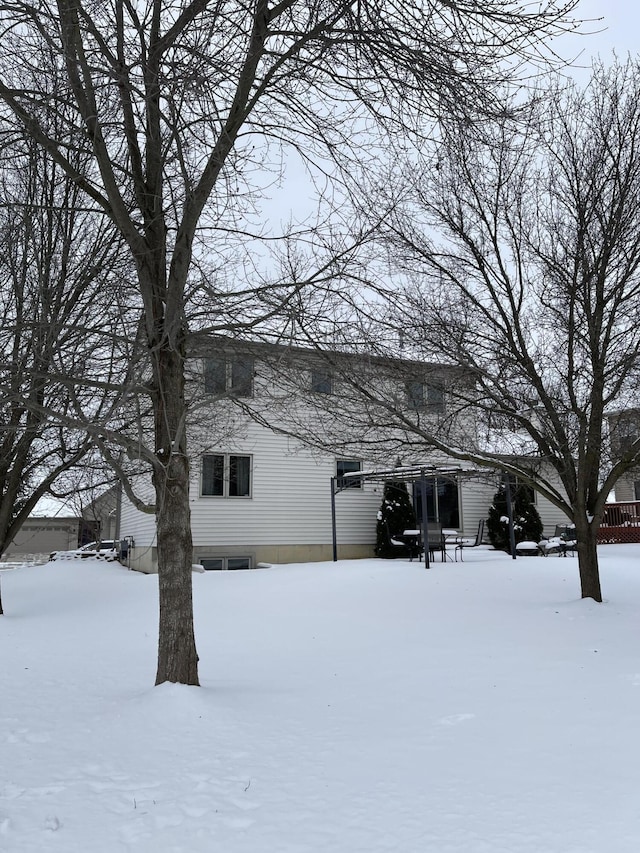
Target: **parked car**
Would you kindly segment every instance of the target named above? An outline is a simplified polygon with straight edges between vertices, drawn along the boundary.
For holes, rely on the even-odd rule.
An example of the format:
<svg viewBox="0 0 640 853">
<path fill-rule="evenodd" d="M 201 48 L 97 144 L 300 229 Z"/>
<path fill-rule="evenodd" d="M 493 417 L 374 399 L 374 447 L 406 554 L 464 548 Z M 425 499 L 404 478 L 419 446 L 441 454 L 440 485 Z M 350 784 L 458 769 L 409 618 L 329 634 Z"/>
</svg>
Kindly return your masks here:
<svg viewBox="0 0 640 853">
<path fill-rule="evenodd" d="M 95 558 L 111 561 L 118 560 L 121 552 L 120 540 L 103 540 L 88 543 L 80 548 L 67 551 L 54 551 L 49 556 L 50 560 L 72 559 Z"/>
</svg>

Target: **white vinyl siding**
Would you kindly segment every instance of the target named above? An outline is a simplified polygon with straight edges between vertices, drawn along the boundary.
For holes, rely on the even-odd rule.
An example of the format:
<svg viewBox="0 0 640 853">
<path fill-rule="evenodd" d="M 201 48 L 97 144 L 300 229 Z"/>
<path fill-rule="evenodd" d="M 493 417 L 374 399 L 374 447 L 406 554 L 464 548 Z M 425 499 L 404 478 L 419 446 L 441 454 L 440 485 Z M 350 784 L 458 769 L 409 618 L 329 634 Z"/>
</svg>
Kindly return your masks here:
<svg viewBox="0 0 640 853">
<path fill-rule="evenodd" d="M 321 456 L 299 447 L 285 437 L 270 432 L 251 422 L 247 427 L 243 447 L 234 448 L 233 453 L 241 453 L 244 446 L 252 451 L 252 501 L 213 501 L 200 497 L 196 482 L 191 487 L 191 509 L 194 546 L 309 544 L 331 544 L 331 478 L 337 473 L 335 456 Z M 337 522 L 339 541 L 345 543 L 374 543 L 377 510 L 382 496 L 371 483 L 366 488 L 349 490 L 336 496 Z"/>
<path fill-rule="evenodd" d="M 120 540 L 129 537 L 133 539 L 136 548 L 145 548 L 155 545 L 156 535 L 155 514 L 140 512 L 131 503 L 123 491 L 121 506 L 119 536 Z M 132 482 L 132 486 L 135 493 L 140 499 L 149 504 L 153 504 L 155 497 L 150 475 L 135 477 Z"/>
</svg>

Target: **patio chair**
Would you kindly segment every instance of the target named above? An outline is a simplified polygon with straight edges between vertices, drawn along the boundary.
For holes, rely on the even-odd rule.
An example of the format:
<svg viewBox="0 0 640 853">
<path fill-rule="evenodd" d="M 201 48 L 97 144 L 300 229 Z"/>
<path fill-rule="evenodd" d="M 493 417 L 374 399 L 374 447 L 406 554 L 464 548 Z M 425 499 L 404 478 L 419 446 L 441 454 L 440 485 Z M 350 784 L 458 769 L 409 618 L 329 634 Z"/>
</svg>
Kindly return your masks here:
<svg viewBox="0 0 640 853">
<path fill-rule="evenodd" d="M 565 557 L 566 557 L 568 551 L 575 555 L 577 548 L 577 543 L 575 527 L 568 525 L 556 525 L 556 531 L 555 535 L 560 539 L 559 555 Z"/>
<path fill-rule="evenodd" d="M 569 525 L 556 525 L 554 536 L 548 539 L 543 539 L 538 544 L 538 549 L 543 556 L 547 556 L 551 554 L 557 554 L 565 557 L 569 551 L 575 554 L 577 547 L 575 528 Z"/>
<path fill-rule="evenodd" d="M 421 537 L 421 533 L 419 529 L 406 529 L 400 538 L 404 542 L 407 549 L 408 549 L 410 561 L 412 562 L 414 557 L 417 557 L 419 561 L 422 557 L 424 549 Z"/>
<path fill-rule="evenodd" d="M 385 527 L 387 535 L 387 539 L 389 544 L 392 548 L 397 549 L 398 553 L 402 552 L 406 553 L 407 549 L 406 543 L 397 535 L 391 534 L 388 523 L 385 522 Z"/>
<path fill-rule="evenodd" d="M 542 539 L 538 544 L 538 549 L 542 556 L 546 557 L 552 554 L 559 554 L 563 543 L 559 536 L 554 535 L 553 537 L 547 539 L 547 538 Z"/>
<path fill-rule="evenodd" d="M 478 524 L 478 529 L 474 540 L 465 540 L 463 539 L 458 542 L 455 547 L 454 554 L 455 559 L 457 562 L 457 553 L 460 552 L 460 558 L 463 562 L 463 549 L 468 548 L 477 547 L 482 544 L 484 533 L 485 520 L 481 519 Z"/>
<path fill-rule="evenodd" d="M 439 522 L 427 522 L 427 546 L 430 560 L 434 559 L 436 553 L 439 553 L 442 562 L 446 561 L 446 550 L 445 537 L 442 531 L 442 524 Z"/>
<path fill-rule="evenodd" d="M 388 541 L 392 548 L 397 550 L 398 554 L 403 556 L 408 554 L 410 561 L 413 561 L 413 557 L 421 558 L 423 551 L 423 547 L 419 530 L 406 530 L 401 534 L 391 534 L 388 524 L 385 523 Z"/>
</svg>

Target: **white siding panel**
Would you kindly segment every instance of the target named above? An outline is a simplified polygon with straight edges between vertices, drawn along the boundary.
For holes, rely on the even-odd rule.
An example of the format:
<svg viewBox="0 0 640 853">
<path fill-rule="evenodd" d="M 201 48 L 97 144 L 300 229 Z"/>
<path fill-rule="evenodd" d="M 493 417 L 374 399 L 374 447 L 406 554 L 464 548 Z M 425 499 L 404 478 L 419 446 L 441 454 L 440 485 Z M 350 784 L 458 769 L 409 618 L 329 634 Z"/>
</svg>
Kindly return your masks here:
<svg viewBox="0 0 640 853">
<path fill-rule="evenodd" d="M 536 505 L 543 524 L 544 531 L 544 535 L 548 537 L 554 535 L 556 525 L 565 525 L 569 523 L 568 517 L 560 510 L 545 498 L 541 495 L 537 495 L 536 500 Z"/>
<path fill-rule="evenodd" d="M 486 520 L 491 503 L 497 487 L 497 482 L 493 483 L 483 479 L 472 479 L 468 478 L 462 480 L 460 488 L 461 496 L 461 523 L 463 535 L 467 537 L 475 537 L 480 519 Z"/>
<path fill-rule="evenodd" d="M 134 539 L 136 547 L 147 547 L 155 545 L 155 515 L 141 512 L 135 508 L 123 492 L 121 505 L 119 534 L 121 538 L 130 537 Z M 154 500 L 150 477 L 144 478 L 140 477 L 133 484 L 135 494 L 143 500 L 151 504 Z"/>
<path fill-rule="evenodd" d="M 538 494 L 536 497 L 536 505 L 544 527 L 544 536 L 554 536 L 556 525 L 565 525 L 569 523 L 568 517 L 552 503 L 542 496 Z M 545 478 L 554 484 L 561 494 L 565 494 L 564 490 L 555 472 L 548 469 L 544 473 Z"/>
<path fill-rule="evenodd" d="M 635 500 L 634 476 L 632 473 L 628 473 L 617 481 L 615 487 L 615 500 L 620 502 L 625 501 L 631 501 Z"/>
<path fill-rule="evenodd" d="M 331 478 L 335 473 L 335 457 L 294 447 L 289 439 L 266 430 L 255 424 L 249 424 L 245 439 L 236 445 L 217 448 L 217 452 L 252 453 L 252 498 L 200 497 L 199 460 L 194 460 L 194 475 L 191 496 L 192 527 L 195 545 L 230 545 L 325 544 L 331 542 Z M 345 543 L 367 543 L 375 541 L 375 522 L 380 496 L 370 488 L 341 492 L 336 498 L 338 541 Z"/>
</svg>

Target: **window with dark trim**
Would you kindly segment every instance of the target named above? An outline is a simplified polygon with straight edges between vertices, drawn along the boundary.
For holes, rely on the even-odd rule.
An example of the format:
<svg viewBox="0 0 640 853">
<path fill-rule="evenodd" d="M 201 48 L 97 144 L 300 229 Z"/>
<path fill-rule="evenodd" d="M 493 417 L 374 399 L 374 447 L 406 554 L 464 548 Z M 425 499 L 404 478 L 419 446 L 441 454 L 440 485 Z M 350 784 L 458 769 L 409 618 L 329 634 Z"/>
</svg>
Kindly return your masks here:
<svg viewBox="0 0 640 853">
<path fill-rule="evenodd" d="M 426 411 L 434 414 L 443 413 L 445 404 L 444 389 L 442 385 L 437 383 L 429 383 L 418 380 L 409 380 L 405 382 L 405 390 L 408 407 L 412 410 L 417 411 Z"/>
<path fill-rule="evenodd" d="M 612 423 L 611 436 L 613 449 L 617 456 L 623 455 L 640 436 L 640 414 L 636 411 L 631 412 L 625 412 L 618 415 Z"/>
<path fill-rule="evenodd" d="M 229 496 L 238 497 L 250 496 L 250 481 L 251 461 L 250 456 L 228 455 L 228 465 L 229 473 L 228 480 Z"/>
<path fill-rule="evenodd" d="M 238 397 L 249 397 L 253 396 L 253 387 L 254 363 L 252 358 L 242 357 L 232 358 L 230 365 L 229 390 L 231 395 Z"/>
<path fill-rule="evenodd" d="M 206 394 L 222 394 L 226 393 L 227 386 L 226 377 L 226 359 L 223 357 L 209 357 L 204 360 L 204 389 Z"/>
<path fill-rule="evenodd" d="M 353 488 L 358 489 L 362 488 L 362 482 L 361 478 L 355 477 L 345 477 L 346 474 L 350 474 L 362 471 L 362 465 L 360 461 L 356 460 L 348 460 L 340 459 L 336 461 L 336 467 L 337 487 L 341 489 L 346 489 Z"/>
<path fill-rule="evenodd" d="M 213 394 L 220 395 L 227 394 L 238 397 L 253 397 L 254 359 L 244 356 L 212 356 L 204 359 L 204 389 L 206 394 Z"/>
<path fill-rule="evenodd" d="M 416 412 L 424 409 L 425 398 L 424 393 L 424 383 L 416 380 L 410 380 L 405 383 L 405 387 L 408 407 Z"/>
<path fill-rule="evenodd" d="M 445 478 L 426 478 L 424 485 L 424 493 L 426 500 L 427 521 L 439 520 L 444 528 L 459 528 L 460 524 L 459 497 L 459 491 L 457 481 Z M 422 523 L 423 513 L 422 502 L 423 492 L 422 481 L 417 481 L 413 484 L 414 502 L 414 507 L 418 521 Z"/>
<path fill-rule="evenodd" d="M 320 369 L 312 369 L 311 374 L 311 391 L 315 393 L 329 395 L 333 393 L 333 382 L 331 373 L 329 371 Z"/>
<path fill-rule="evenodd" d="M 444 389 L 441 384 L 433 383 L 427 383 L 426 388 L 426 406 L 429 411 L 435 413 L 443 413 L 445 408 L 445 400 Z"/>
<path fill-rule="evenodd" d="M 201 496 L 238 497 L 251 497 L 251 456 L 235 454 L 207 454 L 202 457 Z"/>
</svg>

